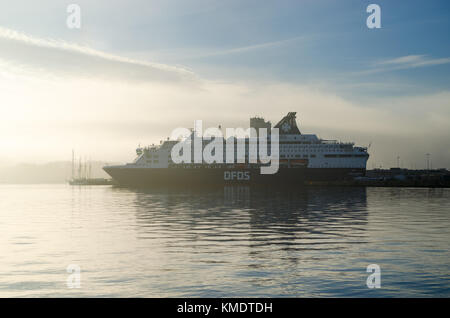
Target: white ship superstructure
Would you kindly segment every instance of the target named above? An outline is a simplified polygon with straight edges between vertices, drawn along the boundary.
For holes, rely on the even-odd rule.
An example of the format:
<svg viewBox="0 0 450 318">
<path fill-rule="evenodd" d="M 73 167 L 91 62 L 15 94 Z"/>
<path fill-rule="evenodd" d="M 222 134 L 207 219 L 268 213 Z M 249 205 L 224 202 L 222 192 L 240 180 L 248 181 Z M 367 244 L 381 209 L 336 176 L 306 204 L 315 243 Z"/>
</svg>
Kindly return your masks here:
<svg viewBox="0 0 450 318">
<path fill-rule="evenodd" d="M 279 132 L 279 167 L 278 178 L 288 178 L 290 182 L 295 182 L 294 176 L 298 176 L 298 180 L 326 180 L 343 179 L 354 176 L 364 175 L 369 154 L 366 147 L 359 147 L 350 142 L 341 142 L 334 140 L 328 140 L 320 139 L 316 134 L 302 134 L 296 125 L 296 112 L 290 112 L 275 126 Z M 200 177 L 207 179 L 208 174 L 212 178 L 219 178 L 231 170 L 245 171 L 251 175 L 251 180 L 263 180 L 261 176 L 255 175 L 261 165 L 257 163 L 249 163 L 249 152 L 248 139 L 245 139 L 245 163 L 237 162 L 237 148 L 235 143 L 234 150 L 234 163 L 226 163 L 227 140 L 223 140 L 223 163 L 194 163 L 193 152 L 191 162 L 174 163 L 171 156 L 172 149 L 180 140 L 167 140 L 156 146 L 140 147 L 136 150 L 137 156 L 133 162 L 122 166 L 111 166 L 103 168 L 119 183 L 132 184 L 134 179 L 139 179 L 139 184 L 153 181 L 142 178 L 153 178 L 154 181 L 165 176 L 163 171 L 167 171 L 166 176 L 176 182 L 177 176 L 186 177 L 189 170 L 194 179 Z M 271 124 L 258 117 L 250 119 L 250 126 L 258 131 L 259 128 L 267 128 L 270 132 Z M 211 142 L 210 140 L 203 140 L 203 148 Z M 266 180 L 281 181 L 272 176 Z"/>
<path fill-rule="evenodd" d="M 332 140 L 325 140 L 319 139 L 315 134 L 306 134 L 304 135 L 280 135 L 280 160 L 285 159 L 289 160 L 298 159 L 308 159 L 308 168 L 365 168 L 368 156 L 366 147 L 355 147 L 353 143 L 345 143 Z"/>
<path fill-rule="evenodd" d="M 295 160 L 306 160 L 308 168 L 365 168 L 368 157 L 367 148 L 363 147 L 355 147 L 353 142 L 341 142 L 334 140 L 326 140 L 318 138 L 316 134 L 301 134 L 295 122 L 295 113 L 289 113 L 280 123 L 275 126 L 279 131 L 279 155 L 281 164 L 285 164 Z M 158 168 L 167 168 L 172 164 L 171 155 L 172 147 L 180 141 L 167 140 L 161 143 L 161 145 L 145 147 L 137 149 L 137 157 L 131 165 L 136 165 L 141 167 Z M 224 163 L 226 156 L 226 139 L 223 142 Z M 245 148 L 245 158 L 249 158 L 248 151 L 248 147 Z M 211 141 L 203 141 L 203 147 L 207 145 Z M 237 153 L 237 146 L 233 150 Z"/>
</svg>

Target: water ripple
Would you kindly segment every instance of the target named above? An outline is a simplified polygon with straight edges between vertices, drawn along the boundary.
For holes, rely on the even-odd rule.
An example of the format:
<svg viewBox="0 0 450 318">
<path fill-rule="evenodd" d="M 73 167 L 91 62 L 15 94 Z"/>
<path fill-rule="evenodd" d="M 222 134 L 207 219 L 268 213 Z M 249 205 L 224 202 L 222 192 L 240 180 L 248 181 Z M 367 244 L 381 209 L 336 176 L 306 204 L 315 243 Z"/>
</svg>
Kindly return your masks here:
<svg viewBox="0 0 450 318">
<path fill-rule="evenodd" d="M 450 297 L 450 191 L 446 189 L 346 188 L 262 189 L 236 187 L 202 190 L 136 190 L 111 187 L 72 187 L 64 185 L 35 185 L 19 186 L 1 185 L 0 190 L 0 271 L 7 274 L 0 276 L 0 296 L 39 297 L 58 296 L 62 297 L 123 296 L 175 297 L 196 296 L 224 297 L 283 296 L 351 296 L 360 297 L 401 296 L 408 297 L 427 296 Z M 382 289 L 368 289 L 366 266 L 373 263 L 380 265 L 382 272 Z M 75 264 L 81 267 L 81 289 L 67 289 L 68 264 Z"/>
</svg>

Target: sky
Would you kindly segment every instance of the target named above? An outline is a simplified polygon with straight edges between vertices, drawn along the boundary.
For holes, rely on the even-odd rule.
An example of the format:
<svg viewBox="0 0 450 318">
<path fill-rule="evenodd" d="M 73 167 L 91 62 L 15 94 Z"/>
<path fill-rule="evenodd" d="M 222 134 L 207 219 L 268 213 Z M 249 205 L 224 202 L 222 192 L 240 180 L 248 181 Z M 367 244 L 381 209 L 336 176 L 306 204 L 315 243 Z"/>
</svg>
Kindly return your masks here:
<svg viewBox="0 0 450 318">
<path fill-rule="evenodd" d="M 38 2 L 0 0 L 0 165 L 70 160 L 72 148 L 80 156 L 111 162 L 132 162 L 137 145 L 157 144 L 178 127 L 192 127 L 195 119 L 204 120 L 204 126 L 247 127 L 250 116 L 259 115 L 275 123 L 290 111 L 296 111 L 300 130 L 323 138 L 354 142 L 358 145 L 370 146 L 368 167 L 396 167 L 398 155 L 403 168 L 423 168 L 426 164 L 426 152 L 431 154 L 433 168 L 450 168 L 450 5 L 448 1 L 279 0 L 275 1 L 231 0 L 142 1 L 138 0 L 118 1 L 43 0 Z M 368 29 L 366 7 L 373 2 L 381 7 L 381 29 Z M 81 10 L 81 28 L 67 28 L 67 5 L 78 4 Z"/>
</svg>

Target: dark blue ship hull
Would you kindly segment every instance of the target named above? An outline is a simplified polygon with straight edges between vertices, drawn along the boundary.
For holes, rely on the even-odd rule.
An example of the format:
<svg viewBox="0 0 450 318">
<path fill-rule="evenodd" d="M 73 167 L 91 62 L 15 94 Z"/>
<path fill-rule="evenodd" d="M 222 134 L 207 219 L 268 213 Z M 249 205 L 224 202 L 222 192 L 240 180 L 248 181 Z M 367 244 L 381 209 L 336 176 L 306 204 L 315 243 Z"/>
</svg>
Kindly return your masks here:
<svg viewBox="0 0 450 318">
<path fill-rule="evenodd" d="M 192 168 L 141 168 L 122 166 L 104 167 L 104 169 L 119 185 L 135 187 L 164 186 L 181 186 L 186 187 L 216 185 L 238 184 L 249 185 L 262 185 L 267 186 L 272 185 L 299 186 L 314 181 L 333 181 L 350 180 L 357 176 L 365 176 L 365 169 L 361 168 L 294 168 L 280 167 L 276 174 L 261 174 L 259 168 L 210 168 L 206 167 Z"/>
</svg>

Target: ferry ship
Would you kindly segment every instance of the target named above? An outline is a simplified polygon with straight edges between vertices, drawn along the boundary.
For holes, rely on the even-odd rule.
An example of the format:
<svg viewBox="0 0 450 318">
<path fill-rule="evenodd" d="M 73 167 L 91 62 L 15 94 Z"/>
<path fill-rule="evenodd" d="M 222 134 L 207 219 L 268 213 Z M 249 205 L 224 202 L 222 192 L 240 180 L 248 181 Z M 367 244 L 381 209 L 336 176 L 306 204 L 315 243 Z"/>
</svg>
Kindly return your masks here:
<svg viewBox="0 0 450 318">
<path fill-rule="evenodd" d="M 119 185 L 132 187 L 155 186 L 200 186 L 236 184 L 279 185 L 294 186 L 316 181 L 331 181 L 350 180 L 358 177 L 365 176 L 367 161 L 369 157 L 366 147 L 359 147 L 350 142 L 343 142 L 320 139 L 316 134 L 302 134 L 297 126 L 296 112 L 290 112 L 273 127 L 278 128 L 279 138 L 279 167 L 277 172 L 273 174 L 262 174 L 260 169 L 263 164 L 259 160 L 255 163 L 250 163 L 247 159 L 245 163 L 197 163 L 187 162 L 175 163 L 171 156 L 172 148 L 181 141 L 168 139 L 156 146 L 140 147 L 136 149 L 137 156 L 133 162 L 122 165 L 107 166 L 103 168 Z M 250 128 L 254 128 L 257 132 L 262 128 L 268 130 L 270 138 L 271 123 L 259 117 L 250 118 Z M 249 158 L 249 138 L 245 138 L 245 159 Z M 202 141 L 203 148 L 212 141 Z M 226 157 L 225 138 L 223 153 Z M 194 132 L 188 138 L 193 138 Z"/>
</svg>

